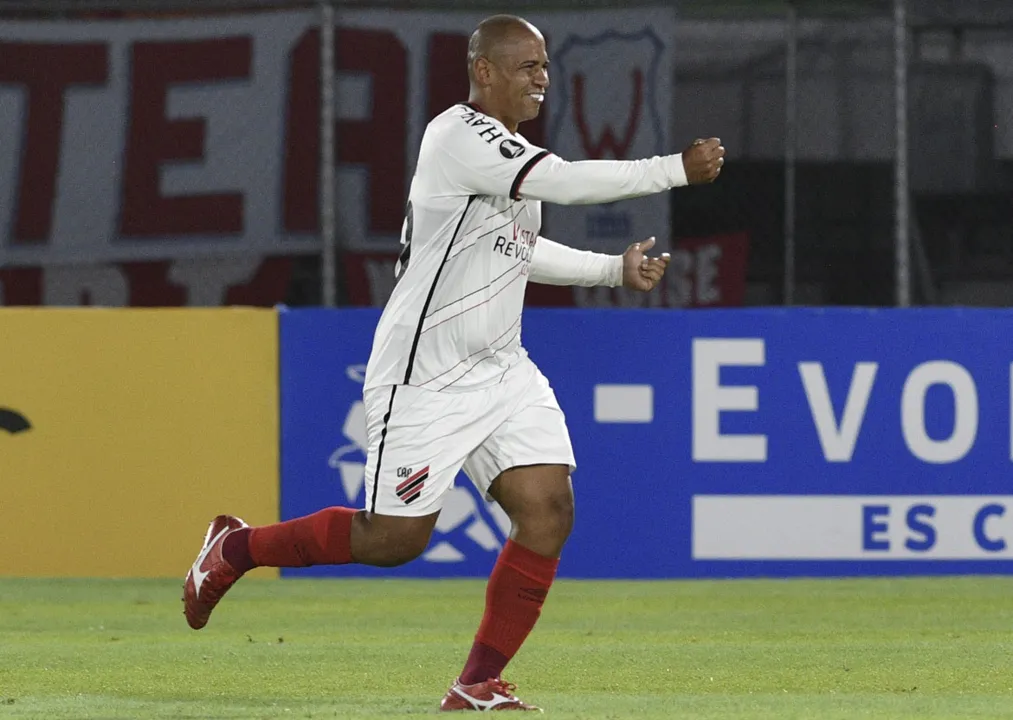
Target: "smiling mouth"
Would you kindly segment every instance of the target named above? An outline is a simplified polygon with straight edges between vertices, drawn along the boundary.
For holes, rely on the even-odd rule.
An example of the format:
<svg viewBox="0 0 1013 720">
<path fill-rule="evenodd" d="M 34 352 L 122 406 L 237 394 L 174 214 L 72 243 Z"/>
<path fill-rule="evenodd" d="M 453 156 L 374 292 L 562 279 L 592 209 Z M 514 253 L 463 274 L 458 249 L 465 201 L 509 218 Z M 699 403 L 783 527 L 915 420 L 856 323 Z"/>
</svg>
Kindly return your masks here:
<svg viewBox="0 0 1013 720">
<path fill-rule="evenodd" d="M 545 93 L 531 93 L 527 96 L 539 103 L 544 102 L 545 97 Z"/>
</svg>

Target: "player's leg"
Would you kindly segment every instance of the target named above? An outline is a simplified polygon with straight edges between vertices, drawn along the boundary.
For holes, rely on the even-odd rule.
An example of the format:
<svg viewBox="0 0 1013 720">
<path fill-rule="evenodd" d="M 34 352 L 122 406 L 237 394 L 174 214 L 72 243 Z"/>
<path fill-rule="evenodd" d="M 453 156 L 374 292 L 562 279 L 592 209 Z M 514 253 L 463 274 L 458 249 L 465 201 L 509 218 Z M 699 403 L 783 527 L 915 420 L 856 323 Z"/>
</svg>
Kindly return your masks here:
<svg viewBox="0 0 1013 720">
<path fill-rule="evenodd" d="M 447 439 L 458 432 L 453 420 L 453 408 L 447 398 L 411 387 L 392 387 L 366 391 L 364 395 L 367 438 L 367 461 L 364 469 L 366 508 L 329 507 L 307 516 L 259 528 L 241 529 L 224 540 L 223 555 L 236 569 L 245 572 L 254 567 L 299 567 L 355 563 L 387 567 L 401 565 L 418 557 L 426 548 L 445 495 L 463 461 L 463 454 Z"/>
<path fill-rule="evenodd" d="M 500 677 L 503 670 L 519 649 L 539 619 L 542 608 L 555 577 L 560 554 L 573 525 L 573 498 L 568 465 L 547 464 L 510 468 L 498 476 L 488 492 L 501 506 L 512 521 L 512 531 L 496 563 L 487 585 L 485 611 L 459 682 L 469 685 Z"/>
<path fill-rule="evenodd" d="M 212 522 L 203 547 L 184 582 L 184 610 L 189 624 L 196 629 L 203 627 L 215 606 L 238 578 L 254 567 L 299 567 L 356 563 L 378 566 L 396 566 L 412 560 L 425 550 L 445 496 L 468 453 L 489 433 L 481 417 L 488 402 L 470 403 L 465 394 L 446 395 L 403 386 L 367 391 L 364 396 L 368 442 L 365 482 L 366 508 L 329 507 L 306 516 L 256 528 L 247 527 L 240 519 L 221 515 Z"/>
<path fill-rule="evenodd" d="M 439 514 L 438 511 L 417 517 L 379 514 L 345 507 L 330 507 L 306 516 L 267 526 L 243 529 L 226 538 L 223 547 L 223 556 L 238 570 L 245 572 L 256 567 L 305 567 L 319 565 L 341 565 L 351 563 L 385 567 L 399 566 L 416 558 L 425 550 Z"/>
<path fill-rule="evenodd" d="M 558 559 L 572 529 L 574 520 L 574 499 L 570 475 L 570 464 L 542 464 L 512 467 L 501 473 L 491 485 L 488 494 L 499 503 L 513 523 L 509 543 L 520 545 L 541 556 Z"/>
<path fill-rule="evenodd" d="M 469 458 L 463 467 L 478 487 L 498 502 L 513 523 L 511 532 L 487 584 L 485 611 L 464 669 L 442 704 L 447 709 L 473 709 L 509 694 L 510 687 L 501 680 L 502 671 L 535 626 L 556 573 L 558 558 L 573 525 L 574 507 L 570 473 L 575 463 L 563 415 L 548 384 L 539 373 L 525 390 L 526 400 Z"/>
<path fill-rule="evenodd" d="M 439 514 L 435 512 L 419 517 L 402 517 L 376 514 L 344 507 L 331 507 L 306 516 L 270 525 L 252 528 L 235 516 L 221 515 L 213 520 L 206 534 L 204 544 L 184 582 L 184 611 L 188 624 L 195 629 L 204 628 L 217 603 L 240 577 L 255 567 L 302 567 L 327 564 L 338 565 L 354 563 L 383 566 L 396 566 L 410 561 L 423 553 Z"/>
</svg>

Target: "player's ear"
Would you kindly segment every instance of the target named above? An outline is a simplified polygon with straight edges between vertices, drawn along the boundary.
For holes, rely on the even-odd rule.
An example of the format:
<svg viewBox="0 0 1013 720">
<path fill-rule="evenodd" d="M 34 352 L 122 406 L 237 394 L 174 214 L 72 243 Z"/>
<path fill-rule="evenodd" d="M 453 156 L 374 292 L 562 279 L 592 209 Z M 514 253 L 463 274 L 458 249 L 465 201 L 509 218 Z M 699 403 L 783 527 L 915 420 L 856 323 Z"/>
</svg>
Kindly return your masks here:
<svg viewBox="0 0 1013 720">
<path fill-rule="evenodd" d="M 477 82 L 481 86 L 485 86 L 489 84 L 491 80 L 492 68 L 491 63 L 484 56 L 480 56 L 475 59 L 473 66 L 473 74 Z"/>
</svg>

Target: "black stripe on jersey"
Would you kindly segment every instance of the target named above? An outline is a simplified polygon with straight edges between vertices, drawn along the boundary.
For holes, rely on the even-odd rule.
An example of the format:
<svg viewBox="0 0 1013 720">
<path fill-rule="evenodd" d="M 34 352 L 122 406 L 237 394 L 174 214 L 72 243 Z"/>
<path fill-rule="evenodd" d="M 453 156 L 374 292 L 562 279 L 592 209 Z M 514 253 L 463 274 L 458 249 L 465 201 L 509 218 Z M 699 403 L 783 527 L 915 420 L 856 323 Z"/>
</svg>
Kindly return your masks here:
<svg viewBox="0 0 1013 720">
<path fill-rule="evenodd" d="M 397 385 L 391 387 L 391 395 L 387 412 L 383 419 L 383 425 L 377 456 L 377 462 L 374 477 L 374 485 L 370 505 L 370 512 L 375 512 L 376 503 L 379 484 L 382 456 L 388 429 L 388 425 L 391 415 Z"/>
<path fill-rule="evenodd" d="M 512 204 L 502 210 L 487 217 L 483 222 L 487 222 L 489 220 L 493 218 L 511 211 L 513 208 Z"/>
<path fill-rule="evenodd" d="M 478 236 L 478 239 L 488 236 L 516 222 L 517 217 L 524 211 L 525 205 L 518 206 L 512 203 L 508 210 L 516 209 L 510 220 Z M 487 220 L 497 216 L 491 216 L 485 220 Z M 497 213 L 498 216 L 503 213 Z"/>
<path fill-rule="evenodd" d="M 482 352 L 497 351 L 502 348 L 494 348 L 492 347 L 508 333 L 516 327 L 522 321 L 519 316 L 503 333 L 490 343 L 489 349 L 481 349 L 473 353 L 450 368 L 420 384 L 419 387 L 424 387 L 449 373 L 464 363 L 470 360 L 476 355 Z"/>
<path fill-rule="evenodd" d="M 473 195 L 468 198 L 466 206 L 451 238 L 442 261 L 434 277 L 433 282 L 421 311 L 419 321 L 410 352 L 403 384 L 409 385 L 415 356 L 428 310 L 442 271 L 448 260 L 451 251 L 470 208 L 477 196 Z"/>
<path fill-rule="evenodd" d="M 438 391 L 441 391 L 455 384 L 461 380 L 466 376 L 480 364 L 486 360 L 492 359 L 495 355 L 489 355 L 475 363 L 466 371 L 460 375 L 454 380 L 439 388 Z M 502 347 L 506 347 L 519 334 L 520 330 L 518 329 Z"/>
<path fill-rule="evenodd" d="M 448 262 L 452 260 L 477 244 L 479 240 L 492 234 L 514 223 L 519 215 L 526 207 L 524 204 L 511 203 L 509 207 L 503 211 L 492 216 L 487 217 L 485 221 L 502 214 L 517 208 L 509 221 L 495 228 L 480 235 L 474 236 L 474 241 L 467 245 L 458 249 L 449 257 Z M 465 236 L 454 243 L 453 248 L 458 248 L 469 239 L 469 236 Z"/>
<path fill-rule="evenodd" d="M 447 303 L 426 316 L 427 319 L 444 309 L 473 295 L 489 288 L 493 285 L 500 279 L 521 265 L 525 261 L 521 260 L 508 268 L 495 278 L 485 285 L 474 290 Z"/>
<path fill-rule="evenodd" d="M 440 321 L 429 326 L 423 332 L 428 332 L 443 324 L 468 312 L 484 305 L 491 301 L 524 275 L 524 267 L 513 276 L 513 277 L 495 292 L 486 299 L 462 310 Z M 515 268 L 523 264 L 522 260 L 513 267 Z"/>
<path fill-rule="evenodd" d="M 543 150 L 528 160 L 518 172 L 510 188 L 509 197 L 513 200 L 520 200 L 519 193 L 520 188 L 523 181 L 535 165 L 546 156 L 550 154 L 548 150 Z"/>
</svg>

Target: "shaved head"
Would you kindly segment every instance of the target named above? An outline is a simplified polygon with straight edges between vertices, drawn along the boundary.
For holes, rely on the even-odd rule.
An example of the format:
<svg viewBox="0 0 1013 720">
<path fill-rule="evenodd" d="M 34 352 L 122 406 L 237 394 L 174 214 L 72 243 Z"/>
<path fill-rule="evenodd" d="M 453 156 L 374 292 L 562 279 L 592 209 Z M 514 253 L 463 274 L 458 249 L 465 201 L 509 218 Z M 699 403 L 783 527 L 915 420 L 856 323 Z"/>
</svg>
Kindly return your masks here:
<svg viewBox="0 0 1013 720">
<path fill-rule="evenodd" d="M 469 102 L 480 108 L 486 114 L 500 120 L 510 132 L 516 132 L 518 124 L 537 117 L 549 86 L 548 70 L 549 62 L 544 38 L 537 28 L 522 18 L 512 15 L 499 14 L 489 17 L 480 23 L 470 38 L 468 49 Z"/>
<path fill-rule="evenodd" d="M 474 83 L 474 63 L 481 56 L 496 62 L 502 54 L 504 47 L 525 39 L 532 37 L 542 40 L 542 36 L 539 30 L 521 17 L 505 14 L 499 14 L 487 18 L 480 23 L 469 39 L 467 62 L 469 80 Z"/>
</svg>

